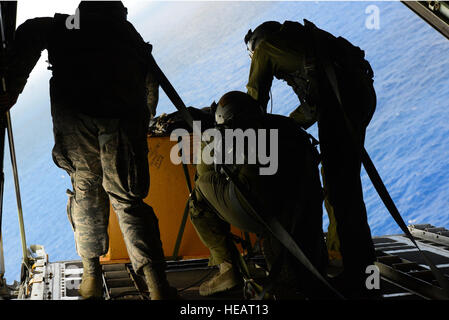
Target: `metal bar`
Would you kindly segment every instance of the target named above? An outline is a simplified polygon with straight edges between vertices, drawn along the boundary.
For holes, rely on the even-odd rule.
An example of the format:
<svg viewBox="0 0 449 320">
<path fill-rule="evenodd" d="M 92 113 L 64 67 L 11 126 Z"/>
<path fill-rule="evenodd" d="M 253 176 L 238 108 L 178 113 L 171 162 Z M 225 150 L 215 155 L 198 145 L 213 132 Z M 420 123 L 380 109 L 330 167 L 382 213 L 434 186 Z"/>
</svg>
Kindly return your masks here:
<svg viewBox="0 0 449 320">
<path fill-rule="evenodd" d="M 0 282 L 5 272 L 4 257 L 3 249 L 2 234 L 2 227 L 3 205 L 4 183 L 4 174 L 3 170 L 4 158 L 4 146 L 6 129 L 5 122 L 5 117 L 1 115 L 0 124 Z"/>
<path fill-rule="evenodd" d="M 106 280 L 108 287 L 128 287 L 133 285 L 133 281 L 128 277 L 124 278 L 112 279 L 106 279 Z"/>
<path fill-rule="evenodd" d="M 125 266 L 128 272 L 129 276 L 133 283 L 135 287 L 136 291 L 138 291 L 140 296 L 141 300 L 149 300 L 148 294 L 149 290 L 147 285 L 143 278 L 137 275 L 128 264 L 127 266 Z"/>
<path fill-rule="evenodd" d="M 425 21 L 449 40 L 449 26 L 447 22 L 433 12 L 420 1 L 401 1 L 403 4 L 413 11 Z"/>
<path fill-rule="evenodd" d="M 382 276 L 390 280 L 404 288 L 418 295 L 427 299 L 446 300 L 447 297 L 444 290 L 429 283 L 420 279 L 414 277 L 404 272 L 395 269 L 383 263 L 375 262 L 375 264 L 379 269 Z"/>
<path fill-rule="evenodd" d="M 1 288 L 3 276 L 5 272 L 5 265 L 4 261 L 3 246 L 2 237 L 0 233 L 0 288 Z"/>
<path fill-rule="evenodd" d="M 413 236 L 421 239 L 430 241 L 436 243 L 443 244 L 441 245 L 449 246 L 449 238 L 446 234 L 447 230 L 444 228 L 434 228 L 433 226 L 429 225 L 429 227 L 421 229 L 422 228 L 417 228 L 417 226 L 411 225 L 412 226 L 408 226 L 408 228 Z M 431 232 L 433 231 L 438 231 L 436 232 Z"/>
<path fill-rule="evenodd" d="M 131 287 L 124 287 L 110 288 L 109 291 L 111 298 L 114 298 L 118 296 L 132 295 L 136 295 L 136 294 L 140 295 L 140 292 L 133 286 Z"/>
<path fill-rule="evenodd" d="M 409 291 L 426 299 L 432 299 L 443 300 L 447 299 L 444 289 L 433 283 L 436 276 L 429 270 L 421 266 L 414 262 L 401 258 L 396 255 L 384 255 L 384 252 L 380 252 L 375 263 L 379 268 L 382 277 L 399 286 Z"/>
<path fill-rule="evenodd" d="M 178 233 L 172 257 L 173 260 L 178 260 L 178 254 L 179 250 L 186 224 L 189 211 L 189 203 L 190 195 L 189 198 L 187 200 L 186 204 L 181 223 Z"/>
<path fill-rule="evenodd" d="M 121 271 L 108 271 L 104 272 L 105 277 L 107 280 L 114 279 L 118 279 L 129 278 L 129 274 L 128 271 L 124 270 L 119 270 Z"/>
<path fill-rule="evenodd" d="M 116 271 L 127 271 L 126 266 L 123 264 L 105 264 L 101 266 L 103 267 L 102 268 L 103 272 Z"/>
<path fill-rule="evenodd" d="M 188 215 L 189 213 L 189 202 L 190 196 L 192 192 L 192 188 L 189 175 L 187 166 L 183 162 L 183 168 L 186 179 L 189 192 L 189 196 L 187 200 L 181 223 L 179 229 L 172 257 L 175 260 L 179 259 L 178 254 L 179 250 L 186 224 Z"/>
<path fill-rule="evenodd" d="M 181 223 L 179 229 L 172 257 L 174 260 L 178 260 L 178 254 L 179 250 L 186 224 L 189 211 L 189 200 L 193 190 L 191 183 L 190 176 L 188 169 L 187 164 L 182 161 L 182 166 L 184 174 L 186 179 L 187 187 L 189 192 L 189 196 L 187 200 Z M 179 137 L 178 142 L 182 141 Z"/>
<path fill-rule="evenodd" d="M 189 193 L 190 194 L 191 194 L 193 190 L 190 179 L 190 175 L 189 174 L 187 165 L 183 162 L 182 161 L 182 166 L 186 180 L 187 185 Z"/>
<path fill-rule="evenodd" d="M 5 144 L 6 126 L 6 122 L 5 115 L 2 115 L 0 119 L 0 236 L 1 238 L 2 230 L 2 221 L 3 205 L 4 183 L 4 171 L 3 173 L 4 165 L 4 148 Z"/>
<path fill-rule="evenodd" d="M 17 162 L 15 153 L 15 149 L 13 136 L 12 125 L 9 111 L 6 113 L 7 123 L 7 127 L 9 144 L 11 160 L 13 171 L 17 203 L 19 224 L 21 238 L 23 258 L 23 261 L 28 268 L 28 254 L 27 249 L 25 232 L 23 216 L 22 204 L 21 200 L 19 180 L 18 175 Z"/>
</svg>

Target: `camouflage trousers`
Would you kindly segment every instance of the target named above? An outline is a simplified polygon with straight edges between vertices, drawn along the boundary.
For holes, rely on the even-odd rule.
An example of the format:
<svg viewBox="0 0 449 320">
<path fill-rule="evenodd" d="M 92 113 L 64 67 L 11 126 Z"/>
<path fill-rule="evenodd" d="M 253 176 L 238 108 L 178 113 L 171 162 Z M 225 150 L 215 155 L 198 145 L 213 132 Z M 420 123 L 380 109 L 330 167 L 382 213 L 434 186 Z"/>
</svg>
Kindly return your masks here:
<svg viewBox="0 0 449 320">
<path fill-rule="evenodd" d="M 189 200 L 189 211 L 191 221 L 200 239 L 210 252 L 209 265 L 211 266 L 218 265 L 224 262 L 234 262 L 235 258 L 236 249 L 231 236 L 231 225 L 236 226 L 242 230 L 257 233 L 264 233 L 264 228 L 257 220 L 236 204 L 237 200 L 235 194 L 229 189 L 230 184 L 225 177 L 214 172 L 208 172 L 200 176 L 197 176 L 193 193 Z"/>
<path fill-rule="evenodd" d="M 128 253 L 134 269 L 139 275 L 143 266 L 159 264 L 165 265 L 157 218 L 151 206 L 142 202 L 149 190 L 149 172 L 147 155 L 148 151 L 147 141 L 148 115 L 142 115 L 127 119 L 96 118 L 72 112 L 68 109 L 60 106 L 52 106 L 55 144 L 52 155 L 56 165 L 65 170 L 71 177 L 73 191 L 67 190 L 69 196 L 67 208 L 68 216 L 74 230 L 77 252 L 83 258 L 98 257 L 107 253 L 109 240 L 107 230 L 111 205 L 117 215 Z"/>
<path fill-rule="evenodd" d="M 275 253 L 279 253 L 283 247 L 279 241 L 251 214 L 245 203 L 239 200 L 239 194 L 225 176 L 211 171 L 196 177 L 194 191 L 189 201 L 190 219 L 201 240 L 210 251 L 209 265 L 216 265 L 225 262 L 232 262 L 232 252 L 235 248 L 230 231 L 230 225 L 234 226 L 243 231 L 257 234 L 264 239 L 265 245 L 274 248 Z M 291 234 L 311 261 L 317 267 L 319 271 L 323 271 L 327 261 L 327 253 L 322 230 L 322 194 L 317 170 L 306 166 L 302 166 L 310 173 L 302 175 L 304 187 L 308 190 L 296 193 L 296 201 L 290 201 L 290 198 L 280 200 L 273 198 L 275 205 L 270 212 Z M 266 257 L 269 265 L 273 262 L 275 254 Z M 266 194 L 257 196 L 270 198 L 270 191 Z M 296 258 L 290 258 L 296 265 Z M 294 224 L 294 229 L 290 230 Z M 293 181 L 290 186 L 294 185 Z"/>
<path fill-rule="evenodd" d="M 208 172 L 196 178 L 194 192 L 189 201 L 190 219 L 200 239 L 210 252 L 209 265 L 211 266 L 229 262 L 236 266 L 238 265 L 238 251 L 230 231 L 230 225 L 237 226 L 240 230 L 258 234 L 261 239 L 262 249 L 269 271 L 275 263 L 279 263 L 280 270 L 275 276 L 275 289 L 282 291 L 287 289 L 300 290 L 309 297 L 325 298 L 322 286 L 298 260 L 290 254 L 280 242 L 246 210 L 244 204 L 239 209 L 233 198 L 232 184 L 223 175 L 213 172 Z M 320 273 L 325 274 L 325 269 L 327 265 L 327 253 L 322 230 L 322 196 L 320 190 L 304 194 L 298 194 L 303 214 L 299 214 L 294 218 L 296 204 L 286 199 L 282 202 L 274 200 L 277 204 L 277 212 L 271 212 L 290 233 L 302 250 Z M 315 172 L 315 183 L 306 185 L 311 189 L 319 188 L 318 172 Z M 260 195 L 268 197 L 270 195 Z"/>
</svg>

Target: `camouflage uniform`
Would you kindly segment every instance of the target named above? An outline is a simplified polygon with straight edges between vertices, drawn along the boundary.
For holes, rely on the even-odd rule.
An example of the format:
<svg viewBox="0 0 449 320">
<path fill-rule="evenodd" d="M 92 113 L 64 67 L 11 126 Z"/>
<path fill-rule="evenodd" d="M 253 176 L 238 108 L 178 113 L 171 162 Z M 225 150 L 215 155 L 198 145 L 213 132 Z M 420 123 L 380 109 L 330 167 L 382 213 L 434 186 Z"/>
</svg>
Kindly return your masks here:
<svg viewBox="0 0 449 320">
<path fill-rule="evenodd" d="M 361 167 L 361 151 L 364 144 L 366 129 L 376 108 L 376 96 L 368 62 L 362 57 L 363 51 L 350 45 L 343 46 L 345 39 L 337 39 L 322 30 L 317 31 L 328 41 L 324 46 L 333 60 L 344 110 L 354 128 L 354 136 L 346 126 L 346 122 L 332 88 L 317 59 L 304 27 L 297 22 L 285 21 L 278 32 L 271 34 L 257 46 L 253 53 L 247 89 L 249 94 L 266 108 L 269 98 L 269 93 L 274 77 L 286 81 L 292 88 L 301 100 L 301 107 L 290 114 L 306 128 L 317 122 L 323 168 L 326 182 L 328 205 L 332 206 L 335 217 L 343 262 L 347 274 L 356 278 L 357 285 L 364 286 L 366 266 L 373 264 L 375 260 L 375 252 L 365 206 L 360 175 Z M 308 104 L 302 105 L 304 99 Z M 352 143 L 355 137 L 357 144 Z M 326 48 L 331 45 L 335 47 Z"/>
<path fill-rule="evenodd" d="M 71 178 L 74 192 L 69 191 L 68 214 L 74 230 L 78 254 L 84 258 L 91 258 L 103 255 L 108 251 L 108 240 L 107 229 L 109 217 L 109 199 L 117 216 L 131 260 L 136 271 L 142 266 L 155 261 L 160 263 L 163 258 L 163 251 L 151 248 L 161 248 L 157 219 L 151 207 L 142 201 L 148 192 L 149 184 L 146 131 L 149 117 L 139 117 L 135 119 L 120 119 L 96 118 L 80 114 L 74 114 L 60 106 L 53 106 L 53 116 L 55 143 L 53 151 L 53 159 L 57 165 L 67 171 Z"/>
<path fill-rule="evenodd" d="M 279 129 L 278 171 L 273 175 L 259 175 L 259 165 L 255 164 L 234 165 L 234 169 L 240 182 L 245 186 L 264 209 L 265 213 L 274 215 L 293 237 L 306 255 L 319 271 L 324 273 L 327 262 L 327 255 L 322 228 L 322 206 L 323 196 L 318 171 L 316 154 L 307 138 L 293 123 L 292 119 L 276 115 L 267 115 L 265 128 Z M 216 171 L 213 165 L 201 163 L 197 165 L 197 173 L 193 195 L 190 204 L 190 214 L 191 220 L 200 238 L 210 251 L 209 265 L 216 265 L 226 262 L 235 263 L 234 253 L 236 249 L 230 236 L 230 224 L 244 231 L 255 233 L 262 237 L 265 256 L 270 267 L 276 259 L 286 259 L 283 268 L 291 271 L 289 281 L 298 285 L 308 286 L 309 294 L 314 280 L 297 260 L 290 254 L 280 257 L 283 247 L 259 221 L 251 212 L 243 197 L 225 175 Z"/>
<path fill-rule="evenodd" d="M 120 16 L 103 16 L 91 18 L 81 11 L 81 29 L 71 30 L 64 27 L 68 15 L 56 14 L 54 18 L 37 18 L 28 20 L 18 28 L 14 45 L 14 56 L 8 77 L 14 91 L 18 94 L 22 92 L 31 71 L 38 60 L 42 50 L 47 49 L 53 75 L 50 81 L 50 91 L 55 143 L 53 151 L 53 161 L 70 175 L 74 191 L 66 190 L 69 196 L 67 208 L 68 216 L 74 230 L 77 252 L 83 258 L 96 258 L 108 252 L 108 227 L 110 203 L 116 213 L 133 268 L 140 274 L 144 265 L 165 266 L 157 218 L 152 208 L 143 202 L 149 190 L 149 179 L 147 133 L 149 120 L 155 113 L 158 97 L 158 84 L 152 75 L 146 63 L 151 46 L 146 44 L 131 24 Z"/>
</svg>

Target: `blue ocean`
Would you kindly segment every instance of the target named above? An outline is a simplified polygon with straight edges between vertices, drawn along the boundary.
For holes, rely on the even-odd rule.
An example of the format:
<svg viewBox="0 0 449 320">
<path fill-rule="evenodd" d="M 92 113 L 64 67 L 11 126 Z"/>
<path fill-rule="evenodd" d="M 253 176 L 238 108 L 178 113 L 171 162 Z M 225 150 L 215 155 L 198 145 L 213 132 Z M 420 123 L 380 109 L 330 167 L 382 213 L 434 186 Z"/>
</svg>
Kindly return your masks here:
<svg viewBox="0 0 449 320">
<path fill-rule="evenodd" d="M 199 108 L 208 106 L 230 90 L 244 90 L 248 78 L 250 62 L 243 39 L 247 31 L 268 20 L 310 20 L 318 26 L 338 36 L 342 36 L 363 49 L 374 70 L 377 96 L 377 110 L 367 130 L 366 148 L 406 223 L 429 223 L 439 227 L 449 227 L 449 91 L 449 41 L 423 21 L 399 1 L 362 2 L 182 2 L 141 2 L 138 11 L 130 11 L 130 20 L 146 41 L 152 42 L 154 56 L 186 104 Z M 66 189 L 71 188 L 69 177 L 52 163 L 51 152 L 54 143 L 48 91 L 50 72 L 46 70 L 46 50 L 30 78 L 28 84 L 11 113 L 18 163 L 27 245 L 43 244 L 51 261 L 78 259 L 72 230 L 66 215 Z M 8 147 L 5 156 L 5 187 L 2 228 L 7 283 L 18 280 L 22 255 L 15 194 Z M 362 169 L 363 189 L 373 236 L 402 233 L 386 210 L 365 172 Z M 272 93 L 273 113 L 287 115 L 300 104 L 292 90 L 283 82 L 274 80 Z M 157 114 L 175 112 L 175 108 L 162 91 Z M 327 229 L 328 220 L 325 214 L 322 228 Z M 308 131 L 316 136 L 316 126 Z M 373 12 L 378 13 L 377 20 L 372 20 Z M 19 10 L 28 4 L 19 2 Z"/>
</svg>

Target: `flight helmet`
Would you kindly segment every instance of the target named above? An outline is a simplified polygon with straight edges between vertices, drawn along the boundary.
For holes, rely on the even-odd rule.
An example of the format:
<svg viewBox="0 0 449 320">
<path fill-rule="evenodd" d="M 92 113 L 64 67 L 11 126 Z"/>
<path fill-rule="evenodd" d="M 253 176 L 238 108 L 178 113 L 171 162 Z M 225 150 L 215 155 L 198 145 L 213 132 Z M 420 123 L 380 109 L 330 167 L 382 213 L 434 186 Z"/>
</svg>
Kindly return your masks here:
<svg viewBox="0 0 449 320">
<path fill-rule="evenodd" d="M 215 121 L 217 126 L 231 128 L 240 128 L 249 127 L 263 117 L 264 114 L 260 105 L 260 104 L 249 95 L 240 91 L 231 91 L 222 96 L 218 103 L 215 113 Z"/>
<path fill-rule="evenodd" d="M 268 36 L 280 30 L 281 26 L 282 26 L 279 22 L 275 21 L 267 21 L 258 26 L 254 31 L 254 32 L 250 29 L 246 35 L 244 39 L 246 46 L 247 44 L 247 49 L 251 58 L 255 50 L 261 41 L 265 40 Z"/>
</svg>

